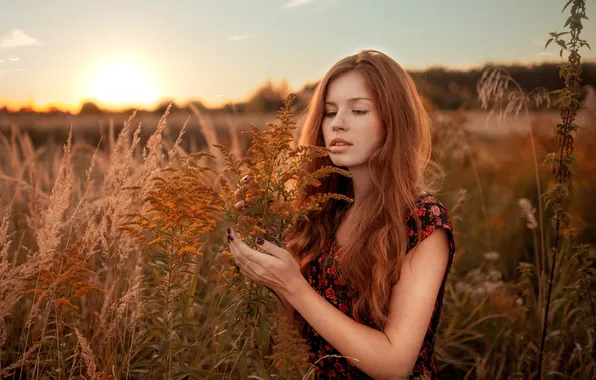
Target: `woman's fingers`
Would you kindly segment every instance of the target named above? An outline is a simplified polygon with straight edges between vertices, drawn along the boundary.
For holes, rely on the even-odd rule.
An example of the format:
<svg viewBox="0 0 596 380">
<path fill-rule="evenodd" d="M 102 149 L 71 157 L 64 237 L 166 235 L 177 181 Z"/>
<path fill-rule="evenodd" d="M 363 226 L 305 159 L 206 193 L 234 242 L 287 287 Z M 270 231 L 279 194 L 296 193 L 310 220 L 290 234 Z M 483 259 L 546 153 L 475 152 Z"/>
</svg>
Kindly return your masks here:
<svg viewBox="0 0 596 380">
<path fill-rule="evenodd" d="M 239 189 L 236 190 L 234 194 L 235 198 L 236 201 L 240 201 L 243 200 L 243 190 L 239 188 Z"/>
<path fill-rule="evenodd" d="M 254 263 L 249 261 L 247 264 L 239 266 L 239 270 L 242 275 L 251 279 L 255 279 L 259 277 L 258 276 L 252 267 Z"/>
<path fill-rule="evenodd" d="M 246 185 L 247 184 L 252 180 L 252 177 L 248 175 L 247 175 L 245 176 L 241 179 L 241 182 Z"/>
<path fill-rule="evenodd" d="M 235 199 L 237 203 L 235 204 L 235 208 L 240 211 L 247 207 L 245 200 L 245 192 L 244 190 L 248 184 L 253 182 L 254 180 L 251 176 L 247 175 L 242 178 L 240 182 L 242 183 L 242 188 L 237 189 L 234 194 L 235 195 Z"/>
<path fill-rule="evenodd" d="M 250 256 L 243 252 L 243 250 L 231 242 L 230 241 L 229 248 L 232 253 L 234 257 L 234 260 L 238 268 L 240 273 L 245 277 L 249 278 L 253 280 L 257 279 L 259 276 L 255 271 L 259 265 L 259 263 L 255 261 L 251 260 Z M 251 258 L 256 259 L 254 256 Z M 235 239 L 239 239 L 237 236 Z M 242 243 L 244 247 L 245 245 Z"/>
</svg>

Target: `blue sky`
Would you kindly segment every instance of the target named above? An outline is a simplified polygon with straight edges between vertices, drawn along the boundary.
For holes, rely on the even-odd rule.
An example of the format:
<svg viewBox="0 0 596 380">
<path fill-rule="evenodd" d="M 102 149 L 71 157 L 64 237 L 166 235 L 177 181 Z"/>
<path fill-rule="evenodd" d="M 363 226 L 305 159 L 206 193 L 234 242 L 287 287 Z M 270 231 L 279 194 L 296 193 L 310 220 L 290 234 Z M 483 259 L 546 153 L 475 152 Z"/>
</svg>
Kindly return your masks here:
<svg viewBox="0 0 596 380">
<path fill-rule="evenodd" d="M 432 66 L 467 68 L 488 63 L 560 61 L 557 47 L 543 48 L 549 32 L 562 29 L 567 13 L 561 14 L 564 0 L 359 0 L 110 0 L 96 1 L 74 0 L 2 0 L 0 15 L 0 103 L 32 102 L 39 104 L 58 102 L 75 107 L 82 99 L 94 96 L 104 103 L 150 103 L 157 98 L 201 99 L 210 105 L 243 98 L 267 79 L 278 81 L 286 77 L 292 90 L 321 77 L 334 62 L 361 49 L 372 48 L 386 52 L 408 69 L 420 69 Z M 583 35 L 596 50 L 596 22 L 585 21 Z M 596 19 L 596 2 L 587 0 L 587 16 Z M 587 50 L 582 53 L 586 59 L 596 59 L 596 52 Z"/>
</svg>

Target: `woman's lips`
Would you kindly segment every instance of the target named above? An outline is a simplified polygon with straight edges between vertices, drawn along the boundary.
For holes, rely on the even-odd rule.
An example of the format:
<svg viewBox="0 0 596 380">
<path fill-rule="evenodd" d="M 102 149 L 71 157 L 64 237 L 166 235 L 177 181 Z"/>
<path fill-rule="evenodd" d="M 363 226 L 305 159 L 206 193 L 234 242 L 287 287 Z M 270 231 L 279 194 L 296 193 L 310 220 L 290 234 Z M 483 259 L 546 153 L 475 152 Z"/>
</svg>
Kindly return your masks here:
<svg viewBox="0 0 596 380">
<path fill-rule="evenodd" d="M 342 153 L 348 150 L 352 145 L 335 145 L 330 148 L 330 150 L 334 153 Z"/>
</svg>

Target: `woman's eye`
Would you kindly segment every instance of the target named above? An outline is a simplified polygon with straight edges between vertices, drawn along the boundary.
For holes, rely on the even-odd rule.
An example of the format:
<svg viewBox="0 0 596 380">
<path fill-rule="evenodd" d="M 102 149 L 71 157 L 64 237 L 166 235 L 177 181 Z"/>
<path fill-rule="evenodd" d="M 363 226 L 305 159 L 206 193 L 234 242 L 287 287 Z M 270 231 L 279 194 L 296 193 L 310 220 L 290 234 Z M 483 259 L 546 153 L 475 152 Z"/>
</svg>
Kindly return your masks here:
<svg viewBox="0 0 596 380">
<path fill-rule="evenodd" d="M 363 115 L 367 113 L 369 111 L 365 110 L 353 110 L 354 113 L 359 115 Z"/>
<path fill-rule="evenodd" d="M 327 117 L 332 117 L 336 115 L 336 112 L 328 112 L 324 115 Z"/>
</svg>

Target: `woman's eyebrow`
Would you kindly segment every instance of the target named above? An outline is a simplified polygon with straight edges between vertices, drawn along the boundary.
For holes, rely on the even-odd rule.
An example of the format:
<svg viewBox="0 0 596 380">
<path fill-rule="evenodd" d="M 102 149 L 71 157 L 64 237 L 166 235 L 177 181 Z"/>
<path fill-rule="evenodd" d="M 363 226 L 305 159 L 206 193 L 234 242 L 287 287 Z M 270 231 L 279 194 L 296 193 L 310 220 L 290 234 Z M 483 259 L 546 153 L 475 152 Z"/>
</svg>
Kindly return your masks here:
<svg viewBox="0 0 596 380">
<path fill-rule="evenodd" d="M 362 97 L 356 97 L 354 98 L 350 98 L 346 100 L 349 102 L 354 102 L 358 100 L 371 100 L 370 98 Z M 324 103 L 327 105 L 336 105 L 336 103 L 328 101 Z"/>
</svg>

